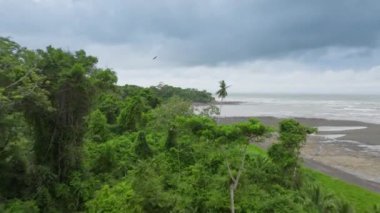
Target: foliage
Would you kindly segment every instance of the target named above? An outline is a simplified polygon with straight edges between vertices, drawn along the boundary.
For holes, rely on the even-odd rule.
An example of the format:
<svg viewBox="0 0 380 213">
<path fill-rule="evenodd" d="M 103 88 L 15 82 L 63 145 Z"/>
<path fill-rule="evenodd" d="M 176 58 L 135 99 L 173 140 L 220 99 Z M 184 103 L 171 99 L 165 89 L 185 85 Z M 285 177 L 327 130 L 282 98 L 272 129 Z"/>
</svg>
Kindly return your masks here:
<svg viewBox="0 0 380 213">
<path fill-rule="evenodd" d="M 173 97 L 177 96 L 181 98 L 186 101 L 192 102 L 207 103 L 208 103 L 215 100 L 212 96 L 212 94 L 206 91 L 205 90 L 201 91 L 194 89 L 186 88 L 188 89 L 183 89 L 179 87 L 175 87 L 161 83 L 158 86 L 154 87 L 150 87 L 150 90 L 158 97 L 164 100 L 167 100 Z"/>
<path fill-rule="evenodd" d="M 120 114 L 118 117 L 117 121 L 121 132 L 128 131 L 135 131 L 142 127 L 144 125 L 143 114 L 147 109 L 143 102 L 142 98 L 138 97 L 133 97 L 126 102 L 126 106 L 122 109 Z"/>
<path fill-rule="evenodd" d="M 137 137 L 135 142 L 134 151 L 136 155 L 139 159 L 144 159 L 152 156 L 152 151 L 149 146 L 146 139 L 145 133 L 142 131 L 138 133 Z"/>
<path fill-rule="evenodd" d="M 11 200 L 4 204 L 0 204 L 0 212 L 7 213 L 24 212 L 33 213 L 37 213 L 39 212 L 39 208 L 37 206 L 34 201 L 22 201 L 17 199 L 15 200 Z"/>
<path fill-rule="evenodd" d="M 95 193 L 95 198 L 85 204 L 88 212 L 135 212 L 137 211 L 129 204 L 134 195 L 134 192 L 132 188 L 130 183 L 126 181 L 121 181 L 123 182 L 118 183 L 111 187 L 107 184 L 103 186 L 100 190 Z"/>
<path fill-rule="evenodd" d="M 90 108 L 92 92 L 92 87 L 88 76 L 94 68 L 97 59 L 86 55 L 85 51 L 79 51 L 73 54 L 49 46 L 46 51 L 40 50 L 37 51 L 40 60 L 37 66 L 39 70 L 46 78 L 41 87 L 50 92 L 48 98 L 54 109 L 50 110 L 33 105 L 29 105 L 25 113 L 27 121 L 33 126 L 35 140 L 34 149 L 36 163 L 47 166 L 58 175 L 59 180 L 65 180 L 69 176 L 71 171 L 79 168 L 81 163 L 81 156 L 80 152 L 81 148 L 82 138 L 85 131 L 84 126 L 84 116 L 86 116 Z"/>
<path fill-rule="evenodd" d="M 2 196 L 9 198 L 14 198 L 19 197 L 23 195 L 23 189 L 27 187 L 27 160 L 24 156 L 25 152 L 22 147 L 21 141 L 11 141 L 0 153 L 0 172 L 1 170 L 0 177 L 0 200 Z"/>
<path fill-rule="evenodd" d="M 380 195 L 374 192 L 369 191 L 360 187 L 350 184 L 338 179 L 334 178 L 313 170 L 308 169 L 304 169 L 306 176 L 311 179 L 311 180 L 324 186 L 332 192 L 333 192 L 348 202 L 355 208 L 356 212 L 377 212 L 373 210 L 374 206 L 380 202 Z"/>
<path fill-rule="evenodd" d="M 112 70 L 97 68 L 97 58 L 88 55 L 82 50 L 75 52 L 68 52 L 52 47 L 35 51 L 28 50 L 5 38 L 0 38 L 0 171 L 0 212 L 227 212 L 233 210 L 240 212 L 351 212 L 349 204 L 323 188 L 314 180 L 306 176 L 300 165 L 299 151 L 308 134 L 316 130 L 305 127 L 293 120 L 284 120 L 279 126 L 280 140 L 268 150 L 268 154 L 253 145 L 270 133 L 270 129 L 254 118 L 244 122 L 226 125 L 219 124 L 210 116 L 194 115 L 190 102 L 209 102 L 214 100 L 210 93 L 193 89 L 183 89 L 161 84 L 156 87 L 144 88 L 132 85 L 116 86 L 117 77 Z M 219 98 L 225 98 L 227 94 L 225 81 L 220 81 Z M 362 193 L 370 199 L 378 197 Z M 346 196 L 352 203 L 352 197 Z"/>
<path fill-rule="evenodd" d="M 125 175 L 131 167 L 134 160 L 134 158 L 131 153 L 132 153 L 133 135 L 131 136 L 122 136 L 116 137 L 103 143 L 97 143 L 87 142 L 85 145 L 85 151 L 87 160 L 85 165 L 87 169 L 97 175 L 101 175 L 102 176 L 108 174 L 115 177 L 121 177 Z"/>
<path fill-rule="evenodd" d="M 172 149 L 170 148 L 175 148 L 177 145 L 176 139 L 177 135 L 177 131 L 175 126 L 173 124 L 173 126 L 169 128 L 166 141 L 165 144 L 165 148 L 168 150 Z"/>
<path fill-rule="evenodd" d="M 88 124 L 87 133 L 89 140 L 97 142 L 103 142 L 107 140 L 110 136 L 110 131 L 107 123 L 107 119 L 105 115 L 98 109 L 91 113 L 88 119 Z"/>
<path fill-rule="evenodd" d="M 111 92 L 115 91 L 117 87 L 115 85 L 117 82 L 117 77 L 115 72 L 109 69 L 103 69 L 105 70 L 99 69 L 95 69 L 91 71 L 91 75 L 90 77 L 95 90 L 99 91 L 100 93 L 101 94 L 105 92 Z"/>
<path fill-rule="evenodd" d="M 294 120 L 288 119 L 289 120 L 284 120 L 279 124 L 280 142 L 273 145 L 269 148 L 268 153 L 273 162 L 277 164 L 279 169 L 289 177 L 292 177 L 289 179 L 283 179 L 283 182 L 286 186 L 299 187 L 301 183 L 299 179 L 301 177 L 299 168 L 300 168 L 299 156 L 301 147 L 306 141 L 307 132 L 307 128 L 303 127 L 301 124 Z"/>
<path fill-rule="evenodd" d="M 120 114 L 122 104 L 122 100 L 115 94 L 110 93 L 112 94 L 102 93 L 104 94 L 99 95 L 99 97 L 96 104 L 96 110 L 100 110 L 106 117 L 107 121 L 107 123 L 112 125 L 116 123 L 118 115 Z"/>
<path fill-rule="evenodd" d="M 147 115 L 147 121 L 148 119 L 147 127 L 155 131 L 160 131 L 167 130 L 172 124 L 176 117 L 183 116 L 187 116 L 192 115 L 192 113 L 190 103 L 178 97 L 172 97 L 162 104 L 156 108 L 151 110 Z"/>
<path fill-rule="evenodd" d="M 4 199 L 22 198 L 28 194 L 28 166 L 27 162 L 31 160 L 28 155 L 31 150 L 30 138 L 30 132 L 23 115 L 26 109 L 31 105 L 42 107 L 51 111 L 51 105 L 48 100 L 47 96 L 48 92 L 40 86 L 45 79 L 38 71 L 37 67 L 38 57 L 34 52 L 20 46 L 16 43 L 6 38 L 0 37 L 0 172 L 0 179 L 1 183 L 0 190 L 0 202 Z M 22 204 L 17 202 L 18 207 Z"/>
</svg>

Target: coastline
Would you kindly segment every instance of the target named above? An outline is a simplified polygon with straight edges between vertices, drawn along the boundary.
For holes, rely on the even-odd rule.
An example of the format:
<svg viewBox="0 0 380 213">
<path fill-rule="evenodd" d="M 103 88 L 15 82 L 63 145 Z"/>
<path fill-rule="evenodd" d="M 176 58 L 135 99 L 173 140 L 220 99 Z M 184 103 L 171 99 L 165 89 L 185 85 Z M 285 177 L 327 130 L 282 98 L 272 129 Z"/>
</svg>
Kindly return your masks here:
<svg viewBox="0 0 380 213">
<path fill-rule="evenodd" d="M 318 118 L 312 118 L 294 117 L 294 119 L 298 121 L 304 125 L 312 127 L 321 126 L 362 126 L 368 128 L 363 129 L 343 131 L 327 131 L 331 134 L 339 134 L 343 132 L 344 136 L 339 139 L 346 140 L 357 141 L 369 145 L 380 145 L 380 124 L 366 123 L 366 122 L 347 120 L 333 120 Z M 280 118 L 269 116 L 264 116 L 250 117 L 220 117 L 220 122 L 225 124 L 238 122 L 247 120 L 250 118 L 256 118 L 268 126 L 277 127 L 278 123 L 285 118 Z M 324 131 L 320 131 L 320 133 L 324 133 Z"/>
<path fill-rule="evenodd" d="M 304 161 L 305 166 L 322 172 L 329 175 L 368 189 L 375 192 L 380 193 L 380 158 L 380 125 L 356 121 L 342 120 L 333 120 L 314 118 L 293 118 L 304 125 L 312 127 L 361 127 L 361 128 L 345 130 L 337 129 L 332 129 L 328 131 L 320 131 L 316 134 L 308 136 L 307 142 L 301 150 L 301 155 Z M 265 124 L 276 128 L 278 124 L 283 118 L 265 116 L 255 117 Z M 220 117 L 220 122 L 226 124 L 238 122 L 247 120 L 254 117 Z M 271 138 L 265 142 L 258 145 L 264 148 L 268 148 L 275 139 Z"/>
<path fill-rule="evenodd" d="M 213 101 L 209 103 L 195 102 L 192 103 L 193 106 L 201 106 L 218 105 L 239 105 L 247 102 L 241 101 Z"/>
</svg>

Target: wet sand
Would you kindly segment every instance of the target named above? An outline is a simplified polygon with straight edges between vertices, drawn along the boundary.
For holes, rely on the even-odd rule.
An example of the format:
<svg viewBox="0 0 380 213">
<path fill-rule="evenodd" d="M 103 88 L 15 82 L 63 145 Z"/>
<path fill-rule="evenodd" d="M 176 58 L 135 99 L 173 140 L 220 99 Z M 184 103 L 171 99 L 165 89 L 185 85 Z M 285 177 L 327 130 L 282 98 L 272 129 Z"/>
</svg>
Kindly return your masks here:
<svg viewBox="0 0 380 213">
<path fill-rule="evenodd" d="M 211 103 L 207 103 L 195 102 L 192 103 L 193 106 L 207 106 L 214 105 L 218 106 L 223 105 L 237 105 L 242 104 L 247 102 L 239 101 L 222 101 L 224 102 L 218 101 L 212 101 Z"/>
<path fill-rule="evenodd" d="M 330 127 L 323 129 L 327 130 L 332 127 L 367 127 L 363 129 L 326 131 L 320 131 L 315 135 L 309 136 L 306 143 L 301 150 L 301 154 L 304 160 L 306 166 L 313 168 L 330 175 L 344 180 L 351 183 L 361 186 L 376 192 L 380 193 L 380 125 L 366 123 L 355 121 L 318 119 L 310 118 L 294 118 L 305 125 L 312 127 Z M 277 127 L 278 123 L 281 119 L 272 117 L 256 117 L 265 124 L 270 126 Z M 223 123 L 232 123 L 247 120 L 249 117 L 226 117 L 219 120 Z M 261 145 L 264 148 L 268 147 L 274 140 L 272 139 Z"/>
</svg>

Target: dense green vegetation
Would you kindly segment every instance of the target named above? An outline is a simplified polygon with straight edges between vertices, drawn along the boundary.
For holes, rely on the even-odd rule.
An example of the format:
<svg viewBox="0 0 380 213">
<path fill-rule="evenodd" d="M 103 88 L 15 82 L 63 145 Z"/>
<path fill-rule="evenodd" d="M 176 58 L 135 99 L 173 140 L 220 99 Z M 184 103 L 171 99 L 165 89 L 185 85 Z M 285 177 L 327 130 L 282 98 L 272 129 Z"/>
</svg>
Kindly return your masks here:
<svg viewBox="0 0 380 213">
<path fill-rule="evenodd" d="M 208 114 L 194 115 L 190 101 L 213 101 L 210 93 L 188 89 L 183 89 L 162 85 L 157 87 L 145 88 L 130 85 L 116 86 L 117 78 L 113 70 L 97 68 L 97 58 L 87 55 L 83 50 L 72 53 L 51 47 L 35 51 L 28 50 L 5 38 L 0 38 L 0 49 L 0 207 L 0 212 L 290 212 L 353 212 L 352 208 L 347 202 L 325 191 L 319 183 L 305 176 L 299 160 L 299 150 L 311 130 L 292 120 L 281 121 L 279 128 L 280 137 L 278 143 L 270 148 L 267 155 L 250 144 L 259 142 L 273 131 L 255 119 L 231 125 L 220 125 Z"/>
<path fill-rule="evenodd" d="M 215 100 L 214 99 L 212 95 L 212 94 L 204 90 L 202 91 L 190 88 L 184 89 L 178 87 L 174 87 L 169 85 L 166 85 L 162 83 L 155 87 L 150 87 L 149 89 L 160 98 L 164 100 L 167 100 L 174 96 L 178 96 L 182 98 L 183 100 L 188 101 L 203 103 L 207 103 Z"/>
<path fill-rule="evenodd" d="M 331 196 L 335 195 L 340 197 L 348 202 L 353 206 L 351 207 L 357 211 L 355 212 L 379 212 L 380 195 L 376 193 L 369 191 L 368 190 L 352 184 L 347 183 L 342 180 L 329 176 L 317 171 L 307 168 L 302 168 L 304 177 L 308 181 L 324 187 L 325 194 Z M 257 146 L 253 145 L 248 150 L 253 154 L 258 154 L 263 156 L 267 156 L 267 152 Z"/>
<path fill-rule="evenodd" d="M 357 212 L 380 212 L 380 195 L 357 186 L 345 182 L 339 179 L 334 178 L 326 175 L 320 172 L 308 169 L 305 169 L 305 174 L 320 184 L 324 186 L 334 193 L 348 201 L 355 208 Z"/>
</svg>

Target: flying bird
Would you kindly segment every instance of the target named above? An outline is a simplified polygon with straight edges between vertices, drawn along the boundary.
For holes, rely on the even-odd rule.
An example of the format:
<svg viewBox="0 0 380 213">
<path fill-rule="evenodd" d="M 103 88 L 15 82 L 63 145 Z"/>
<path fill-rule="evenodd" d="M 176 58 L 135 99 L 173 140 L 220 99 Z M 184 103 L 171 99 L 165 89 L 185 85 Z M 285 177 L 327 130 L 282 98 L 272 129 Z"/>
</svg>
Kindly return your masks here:
<svg viewBox="0 0 380 213">
<path fill-rule="evenodd" d="M 157 57 L 159 56 L 157 56 L 153 57 L 152 61 L 153 60 L 157 59 Z"/>
</svg>

